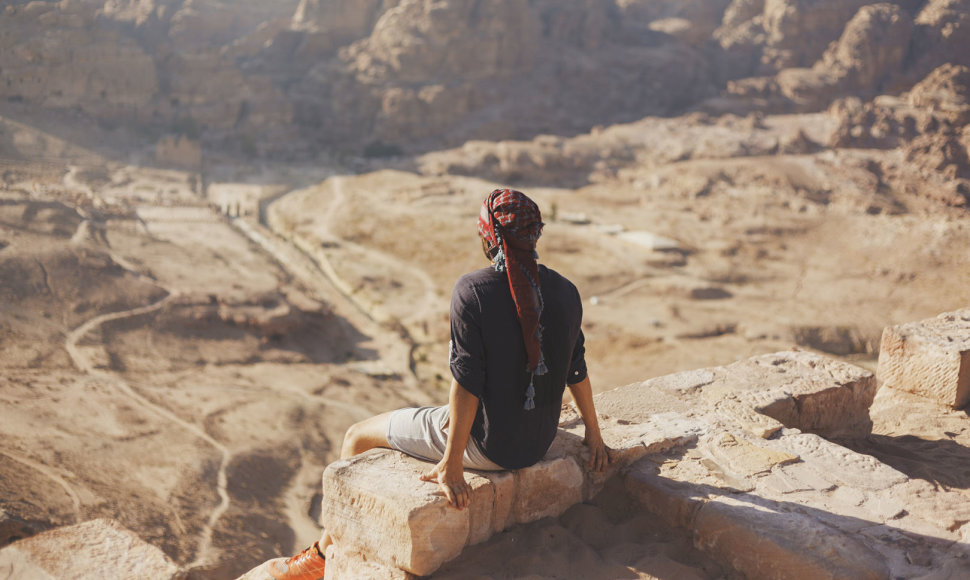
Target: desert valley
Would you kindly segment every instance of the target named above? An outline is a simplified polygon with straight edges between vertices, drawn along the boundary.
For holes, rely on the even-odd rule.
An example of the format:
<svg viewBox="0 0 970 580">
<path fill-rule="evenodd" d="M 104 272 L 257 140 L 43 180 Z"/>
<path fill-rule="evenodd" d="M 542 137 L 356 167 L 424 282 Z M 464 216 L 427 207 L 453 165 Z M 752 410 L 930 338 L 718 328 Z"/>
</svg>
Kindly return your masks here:
<svg viewBox="0 0 970 580">
<path fill-rule="evenodd" d="M 837 1 L 765 0 L 285 0 L 67 0 L 0 2 L 0 546 L 100 517 L 114 520 L 163 553 L 177 578 L 232 579 L 270 558 L 295 553 L 320 537 L 321 473 L 337 457 L 345 428 L 380 411 L 447 401 L 450 292 L 460 274 L 485 266 L 475 228 L 481 200 L 495 187 L 516 187 L 539 202 L 546 224 L 538 249 L 540 261 L 574 281 L 582 295 L 590 377 L 597 393 L 666 375 L 793 349 L 818 353 L 875 373 L 883 328 L 970 308 L 970 3 L 962 0 Z M 746 574 L 691 542 L 691 531 L 664 525 L 632 508 L 633 500 L 610 486 L 601 495 L 558 516 L 510 529 L 470 548 L 432 578 L 744 578 Z M 970 420 L 967 411 L 881 388 L 870 410 L 872 431 L 836 441 L 925 487 L 906 515 L 931 519 L 949 513 L 946 561 L 909 559 L 908 567 L 947 570 L 935 578 L 958 578 L 970 568 Z"/>
</svg>

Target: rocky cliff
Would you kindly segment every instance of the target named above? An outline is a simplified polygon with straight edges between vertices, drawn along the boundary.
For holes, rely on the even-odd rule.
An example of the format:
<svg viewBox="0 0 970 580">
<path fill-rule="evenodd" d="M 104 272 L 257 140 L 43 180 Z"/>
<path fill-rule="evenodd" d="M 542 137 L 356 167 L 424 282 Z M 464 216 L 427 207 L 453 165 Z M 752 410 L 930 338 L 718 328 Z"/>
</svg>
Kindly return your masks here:
<svg viewBox="0 0 970 580">
<path fill-rule="evenodd" d="M 942 63 L 967 64 L 970 6 L 958 0 L 871 2 L 812 2 L 789 0 L 690 2 L 622 0 L 502 0 L 484 3 L 471 0 L 291 0 L 269 3 L 216 0 L 67 0 L 7 3 L 0 29 L 0 98 L 28 108 L 73 110 L 109 125 L 130 124 L 151 135 L 174 133 L 203 138 L 208 146 L 254 155 L 269 153 L 308 156 L 321 147 L 377 155 L 459 144 L 471 138 L 498 139 L 581 132 L 595 125 L 683 111 L 721 93 L 749 97 L 767 93 L 781 109 L 818 111 L 843 94 L 904 91 Z"/>
</svg>

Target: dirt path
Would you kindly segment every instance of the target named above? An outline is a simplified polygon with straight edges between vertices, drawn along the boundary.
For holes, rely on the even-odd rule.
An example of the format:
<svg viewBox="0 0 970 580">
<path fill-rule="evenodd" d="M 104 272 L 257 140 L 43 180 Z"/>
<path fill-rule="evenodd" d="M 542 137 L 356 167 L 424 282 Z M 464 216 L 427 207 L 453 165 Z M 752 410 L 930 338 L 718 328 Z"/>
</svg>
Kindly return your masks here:
<svg viewBox="0 0 970 580">
<path fill-rule="evenodd" d="M 254 224 L 243 219 L 232 219 L 231 224 L 265 251 L 286 270 L 314 293 L 318 299 L 329 305 L 333 313 L 343 318 L 346 322 L 371 338 L 374 350 L 379 353 L 378 360 L 392 372 L 401 376 L 408 397 L 420 402 L 429 400 L 429 395 L 421 389 L 413 370 L 412 353 L 413 347 L 399 322 L 360 299 L 345 280 L 339 274 L 326 256 L 298 238 L 290 239 L 285 232 L 274 229 L 270 223 L 265 225 Z M 346 245 L 350 243 L 333 236 L 333 240 Z"/>
<path fill-rule="evenodd" d="M 219 452 L 221 459 L 217 474 L 216 490 L 221 502 L 214 508 L 202 530 L 198 544 L 196 559 L 187 565 L 189 569 L 198 567 L 209 563 L 214 526 L 229 507 L 230 499 L 227 489 L 228 482 L 227 469 L 233 455 L 226 446 L 213 438 L 202 428 L 185 420 L 164 407 L 157 405 L 134 390 L 129 383 L 111 373 L 97 368 L 94 361 L 78 347 L 78 341 L 95 328 L 107 322 L 148 314 L 156 311 L 179 295 L 177 291 L 171 291 L 166 297 L 152 304 L 124 311 L 100 315 L 89 320 L 69 333 L 65 343 L 65 347 L 75 365 L 83 372 L 91 376 L 99 378 L 112 385 L 122 394 L 140 406 L 189 432 L 213 447 Z"/>
</svg>

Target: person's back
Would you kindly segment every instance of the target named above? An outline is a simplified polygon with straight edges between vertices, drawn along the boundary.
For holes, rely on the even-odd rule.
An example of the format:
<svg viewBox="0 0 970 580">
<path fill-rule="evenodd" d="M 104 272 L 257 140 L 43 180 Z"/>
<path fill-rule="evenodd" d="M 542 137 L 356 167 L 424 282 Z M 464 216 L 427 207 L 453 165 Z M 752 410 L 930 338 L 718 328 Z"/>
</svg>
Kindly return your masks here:
<svg viewBox="0 0 970 580">
<path fill-rule="evenodd" d="M 452 341 L 449 360 L 453 376 L 467 390 L 482 400 L 470 434 L 490 460 L 508 469 L 516 469 L 536 463 L 545 453 L 556 434 L 565 384 L 581 382 L 586 376 L 583 335 L 581 330 L 582 306 L 579 293 L 571 282 L 553 270 L 539 265 L 539 276 L 543 305 L 540 321 L 542 328 L 542 350 L 547 369 L 546 374 L 531 376 L 521 329 L 506 274 L 487 268 L 467 274 L 456 283 L 451 301 Z M 522 404 L 531 378 L 535 387 L 534 409 L 526 410 Z"/>
</svg>

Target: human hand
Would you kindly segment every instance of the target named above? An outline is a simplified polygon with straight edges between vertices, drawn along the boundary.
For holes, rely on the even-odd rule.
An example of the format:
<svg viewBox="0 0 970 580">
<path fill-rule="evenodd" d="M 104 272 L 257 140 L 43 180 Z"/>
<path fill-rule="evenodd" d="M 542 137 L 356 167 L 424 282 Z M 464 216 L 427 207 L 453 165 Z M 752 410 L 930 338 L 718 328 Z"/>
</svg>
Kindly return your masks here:
<svg viewBox="0 0 970 580">
<path fill-rule="evenodd" d="M 612 460 L 612 451 L 603 441 L 599 433 L 587 433 L 584 439 L 584 443 L 589 448 L 590 454 L 587 467 L 590 471 L 603 472 Z"/>
<path fill-rule="evenodd" d="M 460 510 L 470 505 L 471 488 L 465 480 L 461 463 L 454 465 L 443 458 L 438 464 L 419 478 L 423 481 L 436 482 L 442 490 L 450 503 Z"/>
</svg>

